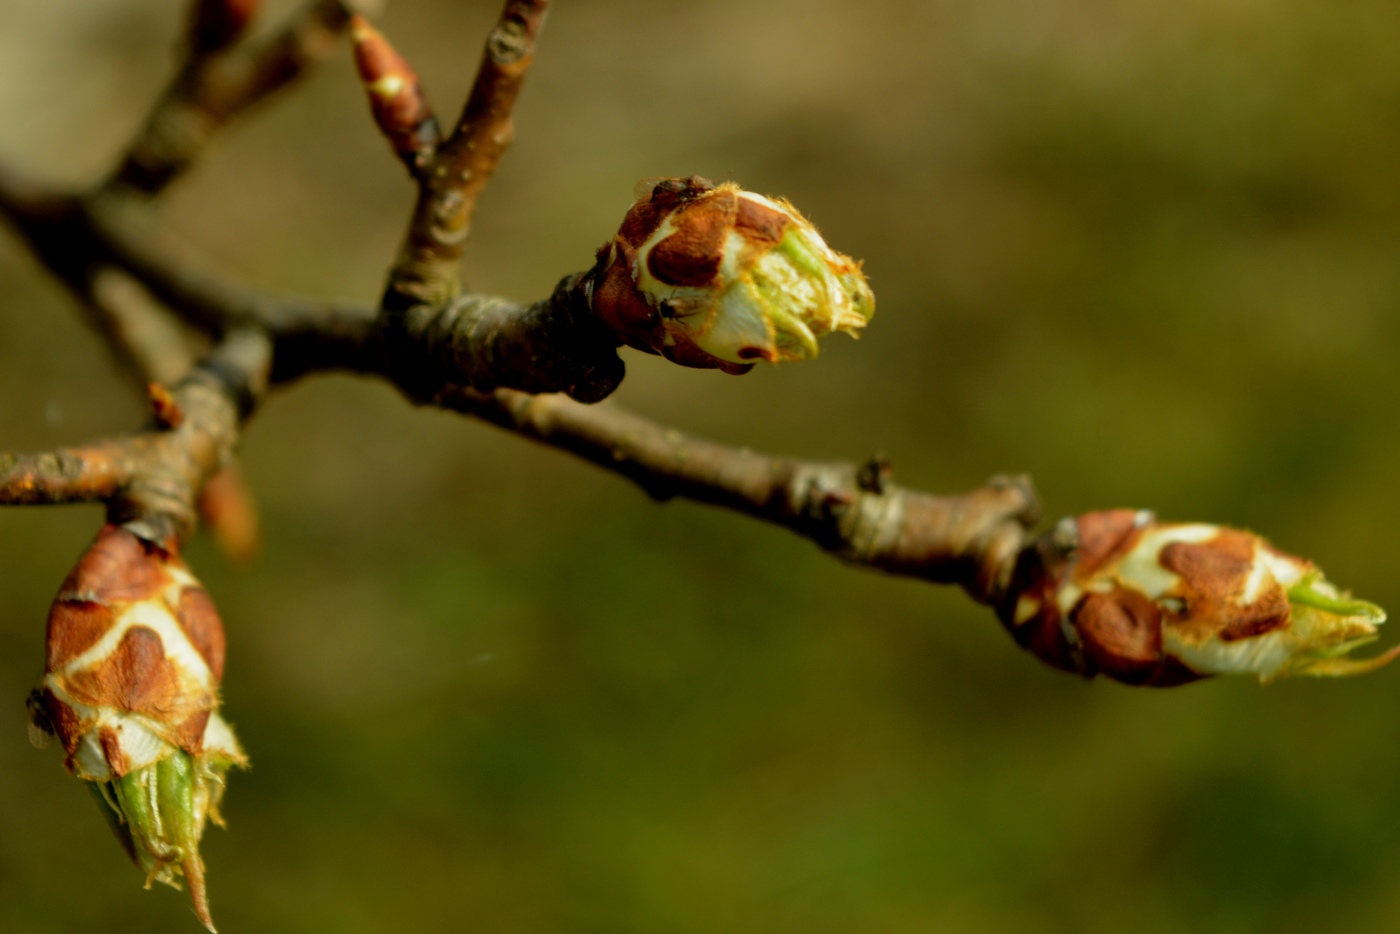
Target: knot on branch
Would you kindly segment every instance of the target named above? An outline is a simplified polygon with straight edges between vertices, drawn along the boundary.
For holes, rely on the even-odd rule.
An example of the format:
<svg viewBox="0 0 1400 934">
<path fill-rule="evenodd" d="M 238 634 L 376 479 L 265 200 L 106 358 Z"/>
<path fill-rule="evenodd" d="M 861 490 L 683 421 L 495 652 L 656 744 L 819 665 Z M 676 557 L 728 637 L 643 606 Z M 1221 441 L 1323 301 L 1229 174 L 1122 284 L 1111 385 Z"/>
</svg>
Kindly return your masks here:
<svg viewBox="0 0 1400 934">
<path fill-rule="evenodd" d="M 510 65 L 519 61 L 530 52 L 531 40 L 526 22 L 515 18 L 504 18 L 488 36 L 487 48 L 490 58 L 498 65 Z"/>
<path fill-rule="evenodd" d="M 847 562 L 937 582 L 958 584 L 980 602 L 996 605 L 1003 599 L 1029 528 L 1040 518 L 1039 505 L 1028 477 L 997 477 L 975 491 L 945 498 L 902 488 L 889 482 L 890 465 L 879 457 L 859 468 L 848 465 L 787 466 L 790 476 L 779 488 L 796 530 Z"/>
</svg>

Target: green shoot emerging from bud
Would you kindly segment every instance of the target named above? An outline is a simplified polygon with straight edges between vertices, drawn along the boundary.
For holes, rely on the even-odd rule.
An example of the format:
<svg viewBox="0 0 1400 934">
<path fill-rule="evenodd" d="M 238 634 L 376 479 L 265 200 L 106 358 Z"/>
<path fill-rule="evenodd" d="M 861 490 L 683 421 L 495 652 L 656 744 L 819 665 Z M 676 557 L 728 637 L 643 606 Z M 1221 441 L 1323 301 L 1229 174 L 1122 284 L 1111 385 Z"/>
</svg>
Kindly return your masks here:
<svg viewBox="0 0 1400 934">
<path fill-rule="evenodd" d="M 1042 545 L 1023 554 L 1003 617 L 1017 640 L 1045 662 L 1089 675 L 1100 673 L 1131 684 L 1171 686 L 1215 674 L 1250 674 L 1264 683 L 1288 676 L 1348 676 L 1373 671 L 1400 656 L 1400 647 L 1365 660 L 1347 657 L 1354 649 L 1374 641 L 1386 616 L 1382 608 L 1339 591 L 1311 562 L 1280 551 L 1253 533 L 1214 525 L 1161 523 L 1150 513 L 1115 509 L 1066 520 Z"/>
<path fill-rule="evenodd" d="M 196 915 L 213 932 L 206 894 L 204 866 L 197 848 L 208 820 L 223 826 L 219 811 L 227 770 L 247 762 L 228 724 L 219 716 L 217 691 L 225 657 L 222 625 L 206 592 L 175 555 L 118 527 L 105 528 L 60 589 L 48 620 L 46 676 L 30 699 L 31 736 L 39 744 L 56 735 L 65 749 L 68 771 L 88 783 L 98 806 L 127 855 L 145 872 L 147 888 L 156 880 L 178 888 L 180 876 L 188 883 Z"/>
<path fill-rule="evenodd" d="M 212 932 L 213 928 L 208 912 L 203 863 L 198 848 L 206 820 L 224 826 L 218 810 L 225 784 L 225 772 L 236 763 L 227 756 L 214 753 L 196 757 L 177 749 L 156 763 L 142 767 L 112 781 L 89 783 L 101 811 L 129 856 L 146 874 L 146 886 L 157 881 L 179 888 L 178 876 L 183 876 L 189 885 L 196 912 Z"/>
<path fill-rule="evenodd" d="M 743 373 L 758 360 L 773 362 L 811 359 L 818 354 L 818 338 L 837 330 L 855 335 L 874 314 L 874 298 L 857 262 L 831 249 L 807 220 L 788 203 L 748 192 L 729 182 L 716 187 L 706 180 L 696 177 L 644 181 L 616 237 L 600 251 L 591 294 L 594 313 L 628 345 L 665 356 L 678 364 Z"/>
</svg>

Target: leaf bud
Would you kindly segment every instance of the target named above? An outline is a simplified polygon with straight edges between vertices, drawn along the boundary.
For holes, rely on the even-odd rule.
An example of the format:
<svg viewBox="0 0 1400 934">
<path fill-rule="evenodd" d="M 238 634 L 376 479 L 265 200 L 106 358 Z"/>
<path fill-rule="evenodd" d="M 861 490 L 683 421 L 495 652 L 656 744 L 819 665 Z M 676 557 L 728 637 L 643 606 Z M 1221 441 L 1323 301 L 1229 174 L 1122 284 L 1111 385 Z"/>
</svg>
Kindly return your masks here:
<svg viewBox="0 0 1400 934">
<path fill-rule="evenodd" d="M 790 203 L 745 191 L 731 182 L 716 186 L 701 177 L 644 180 L 616 236 L 600 250 L 590 295 L 594 314 L 627 345 L 663 356 L 682 365 L 744 373 L 758 360 L 773 362 L 813 359 L 818 353 L 818 338 L 837 330 L 856 335 L 874 313 L 874 298 L 858 262 L 829 248 L 813 226 Z"/>
<path fill-rule="evenodd" d="M 426 100 L 417 75 L 409 64 L 393 47 L 386 38 L 361 15 L 355 13 L 350 22 L 350 34 L 357 70 L 367 93 L 375 121 L 397 155 L 412 169 L 424 165 L 438 144 L 440 131 L 434 114 Z"/>
<path fill-rule="evenodd" d="M 1150 512 L 1111 509 L 1065 520 L 1055 531 L 1021 555 L 1001 617 L 1019 643 L 1046 663 L 1091 677 L 1099 673 L 1131 685 L 1172 686 L 1216 674 L 1247 674 L 1264 684 L 1286 676 L 1348 676 L 1377 670 L 1400 654 L 1400 647 L 1367 659 L 1348 658 L 1351 651 L 1375 640 L 1386 615 L 1379 606 L 1353 598 L 1330 583 L 1310 561 L 1284 553 L 1254 533 L 1216 525 L 1162 523 Z"/>
<path fill-rule="evenodd" d="M 246 764 L 246 756 L 219 712 L 218 687 L 224 664 L 225 639 L 221 621 L 206 591 L 175 554 L 115 525 L 104 528 L 63 584 L 49 614 L 46 636 L 46 674 L 29 702 L 32 739 L 56 736 L 65 750 L 67 770 L 88 783 L 101 810 L 129 857 L 146 873 L 147 888 L 155 880 L 178 888 L 181 875 L 188 884 L 197 916 L 212 931 L 199 844 L 207 819 L 223 825 L 219 811 L 227 769 Z"/>
</svg>

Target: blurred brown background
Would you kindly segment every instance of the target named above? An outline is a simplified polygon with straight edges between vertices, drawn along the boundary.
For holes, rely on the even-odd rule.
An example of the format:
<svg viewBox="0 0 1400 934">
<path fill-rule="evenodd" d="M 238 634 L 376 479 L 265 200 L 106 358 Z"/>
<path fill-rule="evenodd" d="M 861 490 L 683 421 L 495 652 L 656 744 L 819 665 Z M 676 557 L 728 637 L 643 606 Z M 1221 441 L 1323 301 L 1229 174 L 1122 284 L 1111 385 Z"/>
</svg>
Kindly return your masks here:
<svg viewBox="0 0 1400 934">
<path fill-rule="evenodd" d="M 206 845 L 215 915 L 225 933 L 435 931 L 620 934 L 1395 931 L 1400 920 L 1400 669 L 1345 683 L 1215 681 L 1158 694 L 1080 680 L 1038 666 L 960 593 L 849 570 L 780 531 L 685 503 L 659 507 L 616 478 L 475 423 L 409 407 L 382 386 L 338 376 L 313 380 L 273 399 L 248 432 L 243 460 L 263 505 L 268 541 L 260 567 L 237 573 L 203 540 L 189 555 L 223 609 L 231 640 L 225 704 L 256 764 L 231 782 L 228 833 L 211 829 Z M 770 0 L 558 0 L 518 113 L 518 140 L 482 206 L 468 261 L 474 285 L 522 299 L 542 296 L 612 232 L 639 176 L 699 173 L 793 199 L 840 249 L 865 259 L 880 311 L 860 343 L 833 337 L 818 362 L 729 378 L 630 354 L 621 402 L 694 432 L 785 453 L 850 459 L 888 452 L 903 483 L 952 492 L 1006 470 L 1033 472 L 1051 516 L 1116 505 L 1249 526 L 1316 561 L 1360 595 L 1399 609 L 1400 441 L 1400 8 L 1387 0 Z M 266 287 L 372 300 L 402 227 L 412 190 L 371 125 L 344 53 L 293 94 L 233 128 L 168 201 L 167 220 L 228 270 Z M 41 672 L 45 606 L 101 517 L 90 509 L 0 511 L 0 931 L 195 931 L 182 896 L 143 892 L 81 787 L 25 741 L 23 697 Z M 58 180 L 86 182 L 109 167 L 165 79 L 183 5 L 172 0 L 0 0 L 0 155 Z M 135 426 L 143 407 L 58 289 L 6 233 L 0 245 L 0 449 L 41 449 Z M 446 113 L 458 109 L 496 0 L 394 0 L 381 21 Z"/>
</svg>

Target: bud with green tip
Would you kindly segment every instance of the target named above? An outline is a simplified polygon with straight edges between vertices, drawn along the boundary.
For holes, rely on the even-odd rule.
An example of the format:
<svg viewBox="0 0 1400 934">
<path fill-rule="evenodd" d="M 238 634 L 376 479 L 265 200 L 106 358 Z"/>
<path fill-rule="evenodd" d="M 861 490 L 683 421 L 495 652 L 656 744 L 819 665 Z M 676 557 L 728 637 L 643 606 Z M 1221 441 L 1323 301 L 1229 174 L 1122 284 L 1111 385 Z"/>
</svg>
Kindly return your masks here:
<svg viewBox="0 0 1400 934">
<path fill-rule="evenodd" d="M 1375 640 L 1386 615 L 1379 606 L 1353 598 L 1336 588 L 1307 560 L 1282 552 L 1253 533 L 1214 525 L 1161 523 L 1149 512 L 1109 510 L 1066 520 L 1050 535 L 1022 554 L 1000 614 L 1017 641 L 1047 663 L 1090 676 L 1099 673 L 1130 684 L 1168 687 L 1216 674 L 1248 674 L 1265 683 L 1287 676 L 1346 676 L 1374 671 L 1400 656 L 1400 646 L 1367 660 L 1346 657 L 1353 650 Z"/>
<path fill-rule="evenodd" d="M 60 589 L 48 619 L 46 673 L 41 686 L 30 697 L 31 737 L 39 743 L 54 735 L 63 743 L 69 772 L 88 782 L 101 811 L 130 858 L 146 873 L 146 885 L 159 881 L 178 888 L 181 875 L 188 884 L 196 914 L 209 930 L 214 930 L 207 903 L 203 864 L 197 847 L 208 819 L 222 825 L 219 809 L 227 770 L 247 761 L 228 724 L 218 714 L 218 686 L 224 664 L 224 632 L 208 594 L 173 552 L 145 541 L 123 527 L 105 527 Z"/>
<path fill-rule="evenodd" d="M 831 249 L 807 220 L 786 201 L 769 199 L 727 183 L 717 187 L 703 178 L 647 180 L 614 239 L 600 250 L 590 294 L 594 313 L 627 344 L 684 365 L 744 373 L 758 360 L 773 362 L 810 359 L 818 354 L 818 338 L 837 330 L 855 335 L 874 313 L 874 298 L 857 262 Z"/>
</svg>

